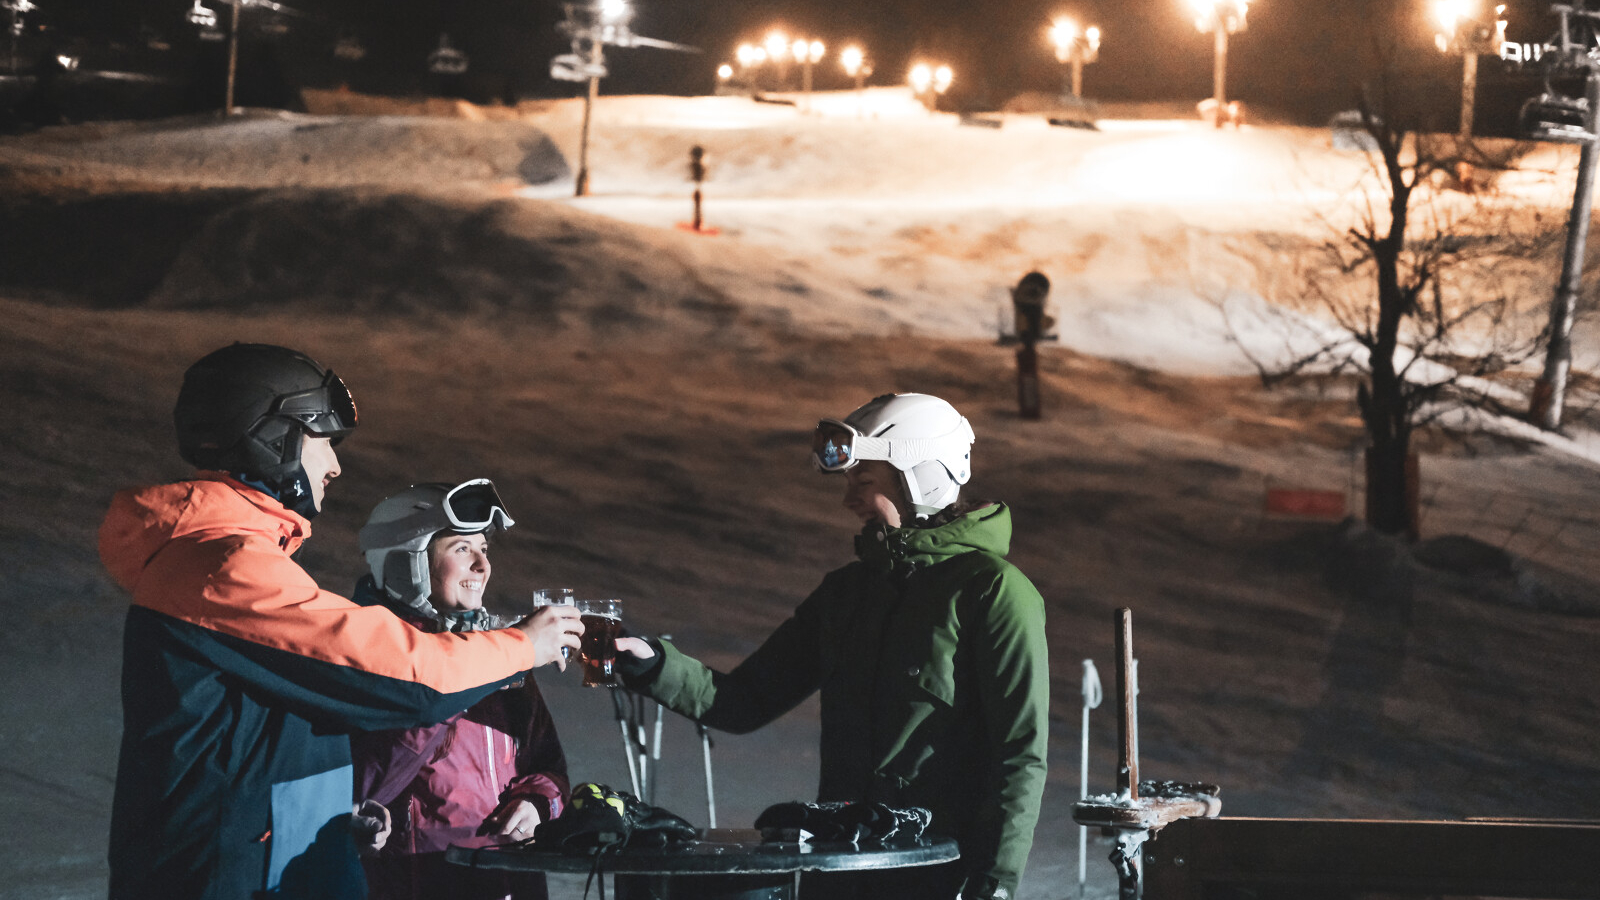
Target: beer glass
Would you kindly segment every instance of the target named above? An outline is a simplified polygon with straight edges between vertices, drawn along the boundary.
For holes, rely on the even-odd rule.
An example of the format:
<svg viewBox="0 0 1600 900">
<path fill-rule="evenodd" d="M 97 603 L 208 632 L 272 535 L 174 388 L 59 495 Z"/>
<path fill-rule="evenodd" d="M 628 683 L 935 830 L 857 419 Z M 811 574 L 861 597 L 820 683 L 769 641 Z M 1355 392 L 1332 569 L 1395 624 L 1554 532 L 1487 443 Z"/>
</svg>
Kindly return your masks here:
<svg viewBox="0 0 1600 900">
<path fill-rule="evenodd" d="M 553 605 L 560 606 L 569 606 L 575 602 L 573 588 L 559 588 L 557 589 L 537 589 L 533 591 L 532 607 L 536 611 L 541 607 Z M 563 646 L 561 652 L 563 660 L 570 660 L 570 648 Z"/>
<path fill-rule="evenodd" d="M 621 687 L 622 682 L 615 668 L 616 643 L 621 627 L 622 602 L 617 599 L 576 601 L 584 628 L 581 640 L 580 657 L 584 675 L 583 686 Z"/>
</svg>

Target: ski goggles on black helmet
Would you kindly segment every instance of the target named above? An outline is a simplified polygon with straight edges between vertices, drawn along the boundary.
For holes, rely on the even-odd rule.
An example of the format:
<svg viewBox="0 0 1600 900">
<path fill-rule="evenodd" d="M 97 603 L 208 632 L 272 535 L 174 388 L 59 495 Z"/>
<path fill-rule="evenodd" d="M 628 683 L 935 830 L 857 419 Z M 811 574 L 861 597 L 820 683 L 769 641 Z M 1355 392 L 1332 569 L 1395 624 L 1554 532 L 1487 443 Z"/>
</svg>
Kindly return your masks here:
<svg viewBox="0 0 1600 900">
<path fill-rule="evenodd" d="M 892 439 L 865 435 L 846 422 L 832 418 L 820 420 L 813 434 L 812 464 L 819 472 L 834 473 L 846 471 L 862 460 L 883 460 L 903 470 L 923 461 L 965 451 L 972 439 L 970 427 L 963 418 L 959 427 L 946 434 L 930 438 Z"/>
<path fill-rule="evenodd" d="M 353 398 L 344 382 L 330 368 L 317 387 L 282 395 L 274 400 L 265 415 L 293 419 L 313 436 L 327 438 L 336 444 L 357 427 L 358 417 Z"/>
<path fill-rule="evenodd" d="M 493 527 L 504 529 L 510 527 L 515 523 L 507 513 L 503 502 L 489 479 L 474 479 L 457 485 L 446 492 L 441 507 L 452 528 L 458 531 L 473 533 Z"/>
</svg>

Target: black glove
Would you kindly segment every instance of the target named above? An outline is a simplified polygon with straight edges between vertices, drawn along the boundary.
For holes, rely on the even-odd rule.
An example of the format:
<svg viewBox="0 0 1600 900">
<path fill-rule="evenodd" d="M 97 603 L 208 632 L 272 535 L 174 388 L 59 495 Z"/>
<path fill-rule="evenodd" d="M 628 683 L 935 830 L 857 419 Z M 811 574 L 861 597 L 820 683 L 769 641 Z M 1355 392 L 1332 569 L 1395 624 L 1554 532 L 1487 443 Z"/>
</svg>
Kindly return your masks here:
<svg viewBox="0 0 1600 900">
<path fill-rule="evenodd" d="M 644 803 L 630 793 L 615 791 L 603 784 L 583 783 L 573 788 L 567 809 L 561 816 L 539 825 L 534 833 L 535 845 L 579 853 L 624 846 L 651 848 L 697 837 L 699 832 L 684 819 L 665 810 Z"/>
<path fill-rule="evenodd" d="M 625 630 L 620 636 L 634 637 L 643 640 L 650 645 L 654 655 L 647 659 L 641 659 L 630 653 L 620 652 L 616 654 L 614 667 L 625 683 L 634 684 L 647 682 L 653 679 L 664 664 L 664 654 L 661 639 L 654 637 L 627 634 Z"/>
<path fill-rule="evenodd" d="M 821 803 L 787 802 L 770 806 L 756 819 L 755 826 L 759 829 L 802 829 L 810 833 L 816 841 L 882 845 L 914 842 L 919 839 L 931 821 L 931 812 L 920 807 L 893 808 L 877 802 L 833 802 Z"/>
</svg>

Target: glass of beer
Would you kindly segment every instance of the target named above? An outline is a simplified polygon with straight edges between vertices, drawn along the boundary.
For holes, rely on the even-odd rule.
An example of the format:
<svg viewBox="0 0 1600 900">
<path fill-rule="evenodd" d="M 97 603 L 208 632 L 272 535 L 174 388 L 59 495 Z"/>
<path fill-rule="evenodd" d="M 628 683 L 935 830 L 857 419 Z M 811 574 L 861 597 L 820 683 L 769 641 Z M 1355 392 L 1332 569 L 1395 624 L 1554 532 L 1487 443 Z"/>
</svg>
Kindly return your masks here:
<svg viewBox="0 0 1600 900">
<path fill-rule="evenodd" d="M 571 606 L 575 601 L 573 588 L 557 588 L 555 589 L 534 589 L 532 597 L 532 606 L 535 612 L 540 608 L 553 605 L 560 606 Z M 570 648 L 563 646 L 561 652 L 563 660 L 570 660 Z"/>
<path fill-rule="evenodd" d="M 580 659 L 584 673 L 583 686 L 621 687 L 622 683 L 615 669 L 616 642 L 621 626 L 622 602 L 617 599 L 601 600 L 581 600 L 576 603 L 585 630 L 581 638 Z"/>
</svg>

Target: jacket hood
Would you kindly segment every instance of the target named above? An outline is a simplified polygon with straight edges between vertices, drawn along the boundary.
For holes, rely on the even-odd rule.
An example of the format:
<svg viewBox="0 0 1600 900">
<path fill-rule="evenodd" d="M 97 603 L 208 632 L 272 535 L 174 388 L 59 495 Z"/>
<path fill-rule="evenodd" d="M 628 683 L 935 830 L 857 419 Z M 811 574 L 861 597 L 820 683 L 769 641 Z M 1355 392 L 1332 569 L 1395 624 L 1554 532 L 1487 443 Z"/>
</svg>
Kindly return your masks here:
<svg viewBox="0 0 1600 900">
<path fill-rule="evenodd" d="M 310 523 L 272 497 L 219 472 L 201 472 L 195 480 L 127 490 L 117 493 L 99 530 L 99 550 L 104 566 L 119 585 L 132 593 L 151 558 L 172 540 L 211 533 L 236 535 L 254 533 L 266 536 L 291 555 L 311 534 Z"/>
<path fill-rule="evenodd" d="M 1012 528 L 1010 510 L 1003 502 L 979 506 L 942 524 L 931 527 L 910 526 L 891 528 L 881 523 L 870 524 L 856 539 L 857 555 L 863 562 L 892 567 L 908 561 L 919 567 L 930 565 L 967 552 L 980 551 L 1003 557 L 1008 554 Z"/>
</svg>

